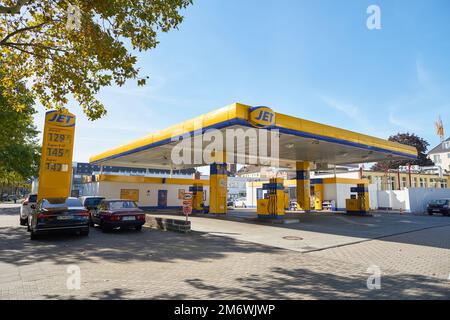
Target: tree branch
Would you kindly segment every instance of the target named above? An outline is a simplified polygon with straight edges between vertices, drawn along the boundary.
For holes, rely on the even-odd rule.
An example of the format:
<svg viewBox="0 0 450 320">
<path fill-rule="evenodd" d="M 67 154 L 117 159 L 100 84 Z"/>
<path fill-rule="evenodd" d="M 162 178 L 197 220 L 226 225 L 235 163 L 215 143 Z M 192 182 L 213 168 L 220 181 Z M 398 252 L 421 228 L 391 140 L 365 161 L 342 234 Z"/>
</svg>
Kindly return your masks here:
<svg viewBox="0 0 450 320">
<path fill-rule="evenodd" d="M 46 22 L 44 22 L 37 25 L 21 28 L 14 31 L 9 34 L 4 38 L 0 41 L 0 45 L 4 44 L 5 43 L 12 37 L 17 34 L 39 28 L 49 23 L 48 21 Z"/>
<path fill-rule="evenodd" d="M 17 0 L 17 3 L 14 5 L 9 7 L 5 6 L 0 6 L 0 13 L 5 14 L 13 14 L 11 15 L 19 14 L 22 7 L 32 2 L 32 0 Z"/>
<path fill-rule="evenodd" d="M 32 56 L 35 56 L 43 59 L 47 59 L 51 60 L 52 58 L 53 57 L 44 56 L 37 54 L 33 52 L 22 49 L 19 47 L 9 44 L 5 44 L 5 45 L 15 49 L 21 52 L 28 54 Z"/>
<path fill-rule="evenodd" d="M 70 51 L 63 49 L 50 46 L 43 45 L 38 43 L 30 43 L 12 42 L 4 42 L 3 45 L 8 46 L 15 46 L 13 47 L 20 46 L 24 46 L 39 47 L 45 49 L 58 51 L 67 53 L 68 52 Z"/>
</svg>

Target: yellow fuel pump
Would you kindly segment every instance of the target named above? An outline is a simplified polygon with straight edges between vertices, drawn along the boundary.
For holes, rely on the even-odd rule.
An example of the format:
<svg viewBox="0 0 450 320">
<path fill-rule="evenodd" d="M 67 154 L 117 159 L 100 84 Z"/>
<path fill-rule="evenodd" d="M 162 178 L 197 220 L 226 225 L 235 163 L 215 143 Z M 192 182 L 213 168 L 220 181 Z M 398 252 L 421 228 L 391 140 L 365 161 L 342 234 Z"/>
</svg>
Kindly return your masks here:
<svg viewBox="0 0 450 320">
<path fill-rule="evenodd" d="M 319 211 L 323 209 L 322 203 L 323 199 L 323 184 L 314 184 L 314 208 Z"/>
<path fill-rule="evenodd" d="M 289 189 L 285 189 L 284 192 L 284 207 L 285 211 L 290 209 L 290 202 L 289 193 Z"/>
<path fill-rule="evenodd" d="M 368 213 L 370 205 L 369 201 L 368 184 L 358 184 L 357 187 L 351 187 L 351 193 L 355 193 L 357 194 L 352 194 L 350 199 L 346 199 L 346 210 L 348 214 L 358 214 L 362 215 Z"/>
<path fill-rule="evenodd" d="M 199 184 L 194 184 L 193 186 L 189 187 L 189 191 L 192 192 L 193 198 L 192 204 L 192 208 L 193 212 L 203 212 L 204 210 L 204 194 L 203 185 Z"/>
<path fill-rule="evenodd" d="M 273 178 L 267 183 L 263 184 L 263 190 L 268 190 L 264 198 L 265 199 L 258 199 L 257 204 L 257 212 L 259 218 L 280 218 L 284 217 L 285 211 L 285 196 L 283 180 L 282 178 Z"/>
</svg>

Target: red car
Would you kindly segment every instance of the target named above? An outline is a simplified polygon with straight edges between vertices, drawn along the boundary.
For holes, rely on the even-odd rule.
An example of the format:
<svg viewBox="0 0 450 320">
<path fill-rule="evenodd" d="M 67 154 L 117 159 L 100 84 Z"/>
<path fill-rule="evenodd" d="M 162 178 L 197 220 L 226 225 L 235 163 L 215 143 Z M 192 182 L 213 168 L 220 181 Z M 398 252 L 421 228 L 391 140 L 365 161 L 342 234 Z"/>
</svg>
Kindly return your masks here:
<svg viewBox="0 0 450 320">
<path fill-rule="evenodd" d="M 98 225 L 101 227 L 103 232 L 108 232 L 115 228 L 133 228 L 140 231 L 145 223 L 145 214 L 143 210 L 139 209 L 137 205 L 134 201 L 126 200 L 102 200 L 97 208 L 91 212 L 91 226 Z"/>
</svg>

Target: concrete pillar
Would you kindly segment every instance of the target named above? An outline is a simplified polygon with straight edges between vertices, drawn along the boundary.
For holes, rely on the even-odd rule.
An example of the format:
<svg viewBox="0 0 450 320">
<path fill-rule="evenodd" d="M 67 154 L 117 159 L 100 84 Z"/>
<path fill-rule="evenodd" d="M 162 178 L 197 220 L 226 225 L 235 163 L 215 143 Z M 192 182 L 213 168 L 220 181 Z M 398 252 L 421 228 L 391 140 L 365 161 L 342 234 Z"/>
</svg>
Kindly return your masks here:
<svg viewBox="0 0 450 320">
<path fill-rule="evenodd" d="M 307 211 L 311 210 L 310 197 L 310 164 L 308 161 L 296 162 L 296 175 L 297 197 L 297 202 L 301 210 Z"/>
</svg>

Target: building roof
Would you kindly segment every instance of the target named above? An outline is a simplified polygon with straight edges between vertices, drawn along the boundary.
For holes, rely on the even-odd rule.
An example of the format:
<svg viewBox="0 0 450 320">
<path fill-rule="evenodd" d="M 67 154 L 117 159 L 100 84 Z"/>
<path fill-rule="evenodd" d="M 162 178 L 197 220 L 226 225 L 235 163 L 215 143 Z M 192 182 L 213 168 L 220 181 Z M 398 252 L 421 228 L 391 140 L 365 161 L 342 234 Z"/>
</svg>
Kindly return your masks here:
<svg viewBox="0 0 450 320">
<path fill-rule="evenodd" d="M 428 154 L 438 154 L 448 152 L 450 152 L 450 148 L 445 148 L 444 149 L 444 144 L 445 142 L 449 142 L 450 144 L 450 137 L 443 142 L 440 143 L 430 151 L 429 152 Z M 450 147 L 450 145 L 448 146 Z"/>
<path fill-rule="evenodd" d="M 297 160 L 326 163 L 341 164 L 371 162 L 400 159 L 417 159 L 417 150 L 410 146 L 342 129 L 279 113 L 272 112 L 274 123 L 270 125 L 270 130 L 277 130 L 279 134 L 279 156 L 274 160 L 279 160 L 279 167 L 294 168 Z M 99 165 L 166 168 L 174 165 L 170 159 L 172 149 L 177 145 L 179 140 L 174 138 L 182 136 L 201 136 L 209 129 L 215 129 L 221 131 L 225 137 L 226 129 L 246 129 L 255 127 L 252 117 L 255 108 L 237 103 L 231 105 L 146 136 L 142 138 L 95 155 L 90 158 L 90 163 Z M 191 154 L 191 162 L 197 165 L 181 164 L 174 167 L 176 169 L 207 165 L 205 161 L 196 162 Z M 236 144 L 234 150 L 226 150 L 236 156 L 243 147 L 247 152 L 248 146 L 244 144 L 245 138 L 240 145 Z M 200 138 L 202 151 L 211 143 Z M 261 158 L 257 162 L 265 162 L 270 157 Z M 268 142 L 267 148 L 271 150 L 271 146 Z M 243 164 L 250 164 L 248 159 Z"/>
</svg>

